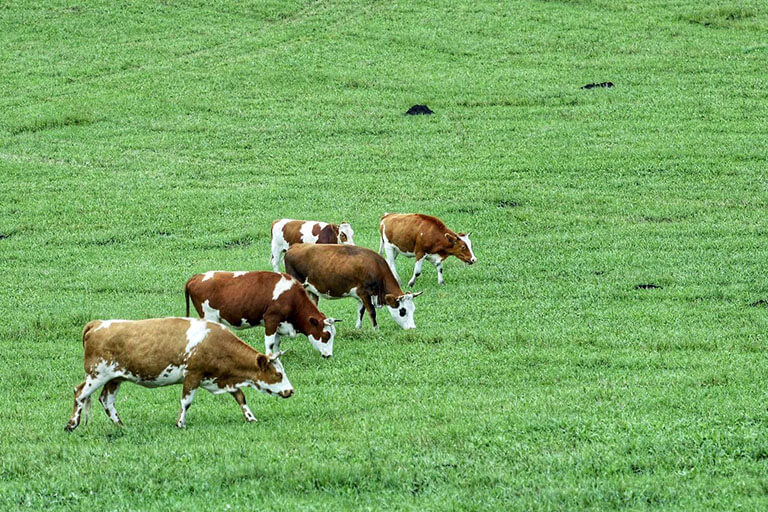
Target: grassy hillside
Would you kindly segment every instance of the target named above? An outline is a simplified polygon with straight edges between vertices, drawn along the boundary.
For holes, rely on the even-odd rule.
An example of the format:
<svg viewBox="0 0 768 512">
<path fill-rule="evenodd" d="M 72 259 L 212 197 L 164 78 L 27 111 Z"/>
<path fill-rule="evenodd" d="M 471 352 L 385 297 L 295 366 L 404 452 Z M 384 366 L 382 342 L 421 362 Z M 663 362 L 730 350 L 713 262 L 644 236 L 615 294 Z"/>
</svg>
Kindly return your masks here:
<svg viewBox="0 0 768 512">
<path fill-rule="evenodd" d="M 483 509 L 552 510 L 642 509 L 763 510 L 768 506 L 768 395 L 767 166 L 768 156 L 768 7 L 759 0 L 711 4 L 689 1 L 365 2 L 32 2 L 9 0 L 0 5 L 0 264 L 4 279 L 0 333 L 0 510 L 198 510 Z M 183 282 L 194 273 L 216 269 L 269 269 L 269 223 L 280 216 L 352 222 L 359 245 L 378 248 L 377 220 L 386 210 L 438 214 L 454 230 L 472 231 L 478 264 L 470 268 L 450 259 L 442 288 L 429 264 L 419 280 L 415 331 L 401 331 L 383 310 L 378 331 L 354 329 L 354 301 L 320 301 L 321 310 L 342 318 L 333 359 L 323 361 L 303 337 L 282 344 L 292 349 L 283 362 L 297 393 L 289 401 L 248 393 L 258 424 L 245 424 L 234 399 L 199 393 L 182 432 L 174 427 L 181 387 L 148 390 L 126 383 L 116 402 L 126 427 L 113 427 L 96 402 L 91 423 L 69 435 L 62 430 L 72 410 L 72 387 L 83 379 L 81 329 L 92 318 L 141 318 L 184 314 Z M 428 104 L 436 115 L 412 117 L 402 114 L 414 103 Z M 263 329 L 240 332 L 246 341 L 263 350 Z M 409 277 L 414 260 L 399 259 L 400 276 Z M 616 87 L 585 90 L 580 86 L 605 80 Z"/>
</svg>

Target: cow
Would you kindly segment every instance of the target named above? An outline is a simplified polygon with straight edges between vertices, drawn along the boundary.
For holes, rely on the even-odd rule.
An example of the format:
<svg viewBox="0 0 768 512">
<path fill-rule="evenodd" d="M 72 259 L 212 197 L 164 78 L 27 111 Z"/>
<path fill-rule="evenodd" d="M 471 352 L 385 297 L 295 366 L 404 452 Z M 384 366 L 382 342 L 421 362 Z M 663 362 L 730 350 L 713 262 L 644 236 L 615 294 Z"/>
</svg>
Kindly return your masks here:
<svg viewBox="0 0 768 512">
<path fill-rule="evenodd" d="M 469 265 L 476 263 L 477 259 L 473 252 L 470 237 L 471 233 L 457 233 L 447 228 L 445 224 L 437 217 L 420 214 L 393 214 L 387 213 L 380 219 L 380 242 L 379 253 L 386 256 L 388 263 L 399 284 L 401 282 L 396 270 L 395 259 L 400 254 L 416 258 L 413 275 L 408 284 L 409 288 L 413 286 L 416 280 L 421 274 L 423 264 L 426 259 L 437 268 L 438 278 L 438 284 L 444 284 L 442 263 L 447 258 L 452 255 Z"/>
<path fill-rule="evenodd" d="M 236 329 L 241 329 L 264 325 L 266 354 L 271 354 L 279 350 L 281 336 L 297 337 L 297 333 L 304 334 L 325 359 L 332 356 L 335 333 L 335 319 L 326 317 L 309 298 L 299 282 L 288 275 L 264 271 L 246 272 L 209 271 L 192 277 L 187 281 L 185 289 L 187 317 L 190 313 L 189 304 L 190 298 L 199 316 L 209 320 L 222 323 Z"/>
<path fill-rule="evenodd" d="M 354 245 L 353 237 L 354 233 L 351 226 L 347 221 L 338 225 L 317 221 L 310 221 L 287 219 L 280 219 L 273 222 L 271 232 L 271 256 L 270 261 L 274 271 L 279 272 L 280 259 L 290 246 L 296 243 L 339 244 Z"/>
<path fill-rule="evenodd" d="M 119 425 L 123 425 L 115 407 L 116 396 L 122 382 L 127 381 L 151 388 L 183 383 L 180 412 L 176 424 L 180 428 L 185 427 L 187 412 L 199 387 L 215 394 L 230 393 L 240 406 L 246 421 L 252 422 L 257 420 L 248 407 L 242 389 L 249 387 L 287 399 L 294 391 L 286 375 L 278 353 L 269 356 L 259 353 L 241 340 L 223 325 L 200 319 L 172 317 L 141 320 L 93 320 L 85 326 L 82 336 L 86 379 L 75 388 L 73 414 L 65 429 L 72 432 L 82 422 L 87 423 L 93 393 L 103 386 L 99 400 L 110 420 Z"/>
<path fill-rule="evenodd" d="M 295 244 L 287 252 L 285 258 L 286 272 L 302 283 L 309 294 L 317 301 L 320 297 L 335 299 L 346 297 L 355 297 L 359 302 L 356 328 L 360 329 L 365 310 L 369 313 L 374 329 L 378 328 L 375 308 L 386 306 L 397 324 L 406 329 L 415 328 L 414 317 L 414 298 L 419 296 L 422 292 L 412 293 L 404 293 L 384 259 L 370 249 L 355 246 L 334 245 Z"/>
</svg>

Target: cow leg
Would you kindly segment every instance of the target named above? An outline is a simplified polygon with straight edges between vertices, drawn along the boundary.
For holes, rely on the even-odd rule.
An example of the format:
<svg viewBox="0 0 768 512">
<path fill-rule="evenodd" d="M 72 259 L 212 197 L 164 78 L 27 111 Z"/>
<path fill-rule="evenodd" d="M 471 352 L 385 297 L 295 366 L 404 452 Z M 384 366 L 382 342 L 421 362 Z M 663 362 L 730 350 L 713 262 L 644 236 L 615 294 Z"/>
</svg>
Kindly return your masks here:
<svg viewBox="0 0 768 512">
<path fill-rule="evenodd" d="M 279 268 L 280 261 L 284 253 L 283 247 L 274 243 L 272 245 L 270 261 L 272 267 L 275 272 L 280 272 L 280 266 Z"/>
<path fill-rule="evenodd" d="M 265 347 L 267 355 L 275 353 L 279 350 L 280 336 L 278 332 L 277 333 L 280 321 L 273 316 L 265 317 Z"/>
<path fill-rule="evenodd" d="M 186 414 L 193 400 L 198 387 L 200 383 L 200 378 L 188 374 L 184 381 L 183 385 L 181 401 L 181 407 L 178 419 L 176 425 L 179 428 L 184 428 L 186 424 Z"/>
<path fill-rule="evenodd" d="M 362 325 L 362 322 L 364 315 L 366 309 L 362 300 L 359 301 L 358 309 L 358 313 L 355 327 L 356 329 L 360 329 Z"/>
<path fill-rule="evenodd" d="M 250 410 L 246 403 L 245 395 L 242 390 L 239 389 L 230 393 L 236 401 L 240 406 L 244 416 L 245 420 L 249 422 L 256 422 L 257 420 Z"/>
<path fill-rule="evenodd" d="M 368 313 L 371 319 L 374 330 L 378 329 L 378 326 L 376 316 L 376 310 L 372 303 L 369 295 L 364 295 L 361 297 L 365 309 Z"/>
<path fill-rule="evenodd" d="M 108 417 L 117 425 L 122 426 L 123 424 L 118 415 L 115 405 L 116 396 L 122 380 L 118 379 L 114 379 L 106 383 L 103 388 L 99 400 L 103 407 Z"/>
<path fill-rule="evenodd" d="M 442 285 L 444 284 L 443 269 L 442 261 L 436 263 L 435 266 L 437 270 L 438 278 L 438 284 Z"/>
<path fill-rule="evenodd" d="M 415 283 L 416 279 L 421 275 L 423 264 L 427 256 L 423 253 L 416 253 L 416 263 L 415 263 L 413 275 L 411 279 L 408 284 L 409 287 L 412 287 Z"/>
<path fill-rule="evenodd" d="M 384 249 L 386 257 L 387 262 L 394 276 L 399 284 L 401 284 L 401 281 L 398 275 L 395 262 L 398 252 L 394 245 L 384 241 Z"/>
<path fill-rule="evenodd" d="M 91 406 L 91 402 L 90 395 L 105 383 L 106 378 L 97 378 L 87 375 L 85 381 L 76 387 L 74 393 L 74 403 L 73 414 L 65 429 L 70 432 L 77 428 L 82 420 L 84 424 L 87 424 Z"/>
</svg>

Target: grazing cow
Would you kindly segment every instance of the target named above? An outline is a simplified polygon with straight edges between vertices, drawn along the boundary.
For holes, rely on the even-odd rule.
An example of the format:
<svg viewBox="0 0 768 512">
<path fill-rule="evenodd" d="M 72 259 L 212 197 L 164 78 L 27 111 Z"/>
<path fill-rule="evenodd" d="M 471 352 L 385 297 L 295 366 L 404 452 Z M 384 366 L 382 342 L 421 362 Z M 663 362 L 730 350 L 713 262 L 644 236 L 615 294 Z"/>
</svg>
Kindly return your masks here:
<svg viewBox="0 0 768 512">
<path fill-rule="evenodd" d="M 122 382 L 128 381 L 150 388 L 183 383 L 180 413 L 176 424 L 180 429 L 185 426 L 186 415 L 197 389 L 201 387 L 214 394 L 230 393 L 240 406 L 247 421 L 257 421 L 247 405 L 242 388 L 249 387 L 288 399 L 294 392 L 279 359 L 281 353 L 266 356 L 253 349 L 221 324 L 190 318 L 158 318 L 137 321 L 121 320 L 95 320 L 86 325 L 83 332 L 84 360 L 86 379 L 75 388 L 73 414 L 65 430 L 72 431 L 80 424 L 81 418 L 87 423 L 91 402 L 91 395 L 100 387 L 104 386 L 99 399 L 111 421 L 122 426 L 115 405 L 115 398 Z"/>
<path fill-rule="evenodd" d="M 286 271 L 304 285 L 305 289 L 317 301 L 319 297 L 334 299 L 345 297 L 354 297 L 360 302 L 356 324 L 356 329 L 361 327 L 363 315 L 366 310 L 370 316 L 374 329 L 378 328 L 375 308 L 386 306 L 397 324 L 406 329 L 415 328 L 414 317 L 414 298 L 422 293 L 404 293 L 383 258 L 371 250 L 357 246 L 335 245 L 294 244 L 287 252 L 285 258 Z"/>
<path fill-rule="evenodd" d="M 192 277 L 186 284 L 185 291 L 188 317 L 190 297 L 200 317 L 217 322 L 222 322 L 238 330 L 264 324 L 265 328 L 265 344 L 267 355 L 278 351 L 281 336 L 295 337 L 299 333 L 304 334 L 324 358 L 332 357 L 336 319 L 326 317 L 308 296 L 300 284 L 289 275 L 264 271 L 244 272 L 209 271 Z"/>
<path fill-rule="evenodd" d="M 448 228 L 441 220 L 435 217 L 421 214 L 391 214 L 387 213 L 380 220 L 380 244 L 379 253 L 386 255 L 387 261 L 392 271 L 399 283 L 401 282 L 396 270 L 395 259 L 399 254 L 417 258 L 413 275 L 407 286 L 413 286 L 416 280 L 420 275 L 424 261 L 427 260 L 437 268 L 439 285 L 444 283 L 442 263 L 447 257 L 452 255 L 469 265 L 473 264 L 478 261 L 473 252 L 470 237 L 471 233 L 456 233 Z"/>
<path fill-rule="evenodd" d="M 298 243 L 329 244 L 343 244 L 354 245 L 353 237 L 354 233 L 349 223 L 344 222 L 339 225 L 316 221 L 310 221 L 286 219 L 280 219 L 273 222 L 271 234 L 272 238 L 271 245 L 271 263 L 274 271 L 279 273 L 279 263 L 282 256 L 291 245 Z"/>
</svg>

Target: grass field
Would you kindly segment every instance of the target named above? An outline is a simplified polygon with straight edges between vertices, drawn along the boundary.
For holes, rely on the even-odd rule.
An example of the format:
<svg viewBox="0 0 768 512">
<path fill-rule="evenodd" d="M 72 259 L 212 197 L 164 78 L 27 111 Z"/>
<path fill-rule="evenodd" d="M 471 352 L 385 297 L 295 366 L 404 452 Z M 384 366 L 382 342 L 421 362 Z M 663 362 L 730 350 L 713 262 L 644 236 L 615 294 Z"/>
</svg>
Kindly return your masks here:
<svg viewBox="0 0 768 512">
<path fill-rule="evenodd" d="M 0 510 L 331 510 L 354 509 L 503 510 L 765 510 L 768 506 L 768 280 L 768 144 L 768 9 L 762 0 L 712 3 L 690 1 L 366 2 L 279 1 L 239 2 L 33 2 L 8 0 L 0 5 L 0 268 L 4 279 L 0 331 Z M 416 331 L 402 331 L 382 309 L 379 331 L 354 329 L 354 301 L 320 301 L 322 311 L 342 319 L 332 360 L 322 360 L 304 337 L 284 342 L 286 371 L 297 392 L 289 401 L 248 393 L 258 424 L 245 424 L 234 399 L 199 393 L 182 432 L 175 427 L 181 386 L 150 390 L 126 383 L 116 403 L 126 427 L 113 427 L 96 402 L 91 423 L 67 435 L 73 386 L 83 379 L 81 329 L 93 318 L 142 318 L 184 314 L 183 283 L 201 270 L 269 269 L 269 225 L 279 216 L 352 222 L 358 244 L 378 248 L 377 220 L 384 211 L 432 213 L 456 230 L 472 231 L 478 265 L 447 262 L 443 287 L 429 264 L 417 282 Z M 239 332 L 246 341 L 263 351 L 263 328 Z M 435 116 L 403 116 L 416 102 L 429 105 Z M 611 80 L 615 88 L 582 90 L 584 84 Z M 414 260 L 400 259 L 400 276 L 409 277 Z"/>
</svg>

